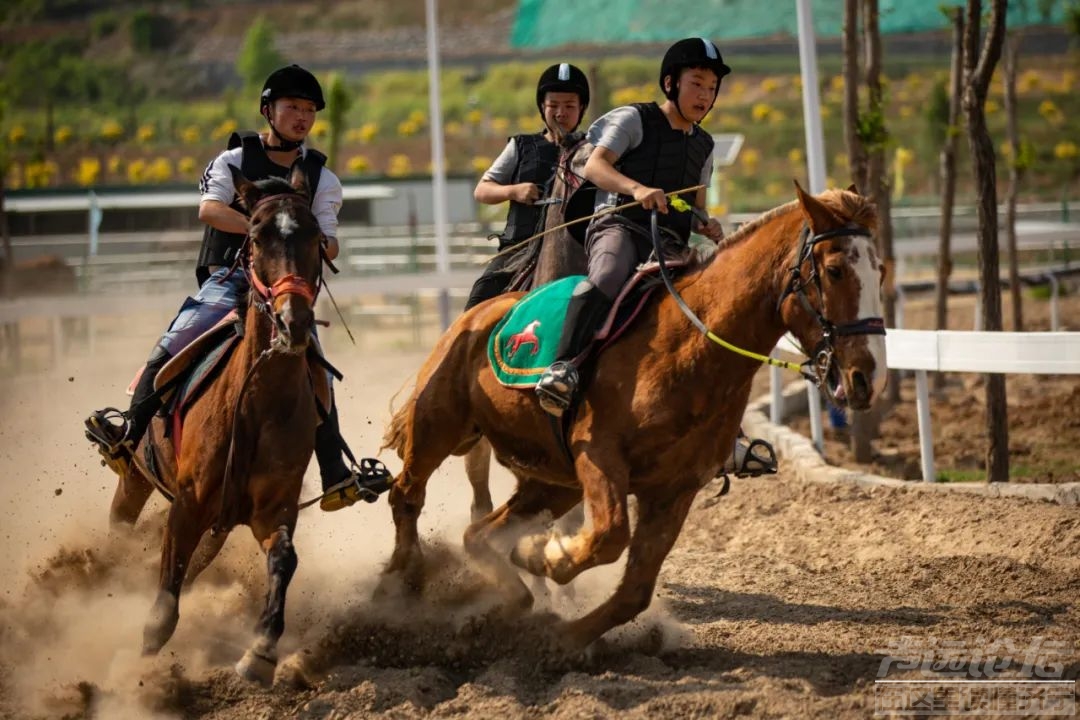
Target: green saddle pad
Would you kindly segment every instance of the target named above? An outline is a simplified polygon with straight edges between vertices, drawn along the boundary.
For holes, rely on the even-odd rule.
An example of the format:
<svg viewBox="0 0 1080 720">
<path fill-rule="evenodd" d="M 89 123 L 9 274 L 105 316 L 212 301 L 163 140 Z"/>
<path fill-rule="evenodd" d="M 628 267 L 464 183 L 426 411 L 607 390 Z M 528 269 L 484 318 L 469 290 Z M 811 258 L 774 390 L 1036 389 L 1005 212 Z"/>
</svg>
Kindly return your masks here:
<svg viewBox="0 0 1080 720">
<path fill-rule="evenodd" d="M 574 289 L 585 276 L 569 276 L 534 289 L 518 301 L 496 326 L 488 341 L 488 357 L 497 379 L 505 386 L 522 388 L 535 386 L 544 370 L 554 361 L 569 301 Z"/>
</svg>

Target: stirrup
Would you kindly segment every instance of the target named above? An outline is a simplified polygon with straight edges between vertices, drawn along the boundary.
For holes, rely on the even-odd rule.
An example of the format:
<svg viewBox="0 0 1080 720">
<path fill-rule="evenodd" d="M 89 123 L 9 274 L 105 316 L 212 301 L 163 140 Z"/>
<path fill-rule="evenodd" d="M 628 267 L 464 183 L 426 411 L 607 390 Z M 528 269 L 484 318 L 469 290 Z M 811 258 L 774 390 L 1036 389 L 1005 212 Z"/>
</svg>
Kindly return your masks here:
<svg viewBox="0 0 1080 720">
<path fill-rule="evenodd" d="M 350 474 L 340 482 L 326 489 L 320 501 L 320 508 L 324 511 L 331 512 L 348 507 L 361 500 L 370 503 L 376 502 L 381 494 L 390 488 L 392 480 L 391 474 L 382 462 L 369 458 L 362 458 L 350 468 Z"/>
<path fill-rule="evenodd" d="M 724 468 L 724 473 L 730 473 L 739 478 L 754 477 L 778 473 L 778 465 L 775 451 L 771 444 L 762 439 L 750 439 L 741 435 L 737 440 L 732 454 Z"/>
<path fill-rule="evenodd" d="M 579 375 L 577 369 L 572 363 L 564 361 L 557 361 L 547 368 L 538 381 L 535 390 L 541 407 L 548 413 L 557 418 L 561 417 L 571 405 L 579 383 Z"/>
<path fill-rule="evenodd" d="M 128 473 L 132 449 L 126 439 L 128 434 L 129 424 L 127 416 L 116 408 L 109 407 L 94 412 L 84 421 L 85 435 L 97 448 L 102 457 L 102 464 L 106 465 L 122 477 Z M 113 421 L 119 419 L 119 424 Z"/>
</svg>

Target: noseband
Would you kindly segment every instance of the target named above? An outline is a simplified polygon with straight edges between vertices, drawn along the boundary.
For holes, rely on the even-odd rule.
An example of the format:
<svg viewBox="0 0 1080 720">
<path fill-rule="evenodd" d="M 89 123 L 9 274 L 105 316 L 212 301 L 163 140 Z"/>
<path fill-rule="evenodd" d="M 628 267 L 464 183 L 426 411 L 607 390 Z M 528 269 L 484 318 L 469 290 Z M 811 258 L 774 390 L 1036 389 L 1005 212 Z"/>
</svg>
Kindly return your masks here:
<svg viewBox="0 0 1080 720">
<path fill-rule="evenodd" d="M 849 323 L 834 324 L 825 315 L 824 294 L 813 248 L 817 243 L 837 237 L 852 236 L 872 236 L 871 232 L 863 226 L 854 223 L 813 235 L 808 225 L 804 225 L 800 238 L 800 242 L 794 265 L 789 270 L 790 279 L 777 304 L 778 313 L 788 295 L 796 295 L 805 310 L 815 318 L 822 330 L 822 338 L 812 354 L 807 353 L 819 386 L 823 384 L 835 362 L 835 338 L 858 335 L 886 335 L 883 317 L 861 318 Z M 821 302 L 821 310 L 816 309 L 810 302 L 806 292 L 807 283 L 813 283 Z M 806 261 L 810 263 L 810 274 L 804 278 L 801 268 Z"/>
</svg>

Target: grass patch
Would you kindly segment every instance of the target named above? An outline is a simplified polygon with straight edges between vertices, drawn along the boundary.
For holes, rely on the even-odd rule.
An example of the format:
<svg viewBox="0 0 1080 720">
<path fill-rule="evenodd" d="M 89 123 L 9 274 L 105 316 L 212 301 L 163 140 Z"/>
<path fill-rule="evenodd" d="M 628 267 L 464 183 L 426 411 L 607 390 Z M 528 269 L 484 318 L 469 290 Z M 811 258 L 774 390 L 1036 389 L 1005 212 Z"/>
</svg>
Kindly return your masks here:
<svg viewBox="0 0 1080 720">
<path fill-rule="evenodd" d="M 984 482 L 986 478 L 985 470 L 938 470 L 937 475 L 937 481 L 944 483 L 977 482 Z"/>
</svg>

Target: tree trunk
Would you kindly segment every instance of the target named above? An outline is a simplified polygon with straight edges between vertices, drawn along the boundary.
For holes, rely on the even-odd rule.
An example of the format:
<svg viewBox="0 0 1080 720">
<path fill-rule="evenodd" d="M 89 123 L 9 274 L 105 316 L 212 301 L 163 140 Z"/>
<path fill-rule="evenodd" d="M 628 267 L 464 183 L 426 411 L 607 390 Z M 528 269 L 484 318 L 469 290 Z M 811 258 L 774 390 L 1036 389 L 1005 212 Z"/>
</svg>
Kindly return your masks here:
<svg viewBox="0 0 1080 720">
<path fill-rule="evenodd" d="M 5 205 L 5 174 L 0 166 L 0 239 L 3 249 L 3 263 L 0 267 L 0 298 L 11 298 L 14 294 L 14 259 L 9 230 Z"/>
<path fill-rule="evenodd" d="M 941 210 L 936 291 L 936 330 L 947 330 L 948 285 L 952 270 L 951 251 L 951 239 L 956 180 L 956 146 L 959 129 L 963 67 L 964 16 L 961 8 L 953 8 L 952 13 L 952 57 L 950 77 L 948 128 L 940 155 L 940 174 L 942 185 Z M 934 388 L 939 391 L 944 388 L 944 374 L 937 372 L 934 376 Z"/>
<path fill-rule="evenodd" d="M 862 0 L 864 66 L 868 104 L 863 124 L 863 135 L 860 139 L 866 159 L 865 194 L 873 198 L 878 208 L 878 223 L 877 240 L 878 248 L 886 267 L 885 294 L 885 323 L 887 327 L 895 327 L 894 279 L 889 211 L 889 189 L 886 181 L 884 148 L 885 144 L 885 133 L 882 103 L 881 72 L 881 49 L 877 0 Z M 856 461 L 866 463 L 872 460 L 871 440 L 880 435 L 880 420 L 888 404 L 898 397 L 898 374 L 890 372 L 889 391 L 873 408 L 852 418 L 851 448 Z"/>
<path fill-rule="evenodd" d="M 1026 160 L 1022 158 L 1017 119 L 1016 80 L 1016 55 L 1019 45 L 1019 32 L 1014 30 L 1004 47 L 1004 102 L 1007 119 L 1007 140 L 1011 148 L 1011 155 L 1009 163 L 1009 181 L 1006 198 L 1006 207 L 1005 230 L 1007 239 L 1009 287 L 1012 312 L 1012 329 L 1018 332 L 1023 330 L 1022 301 L 1018 267 L 1016 227 L 1016 214 L 1017 198 Z"/>
<path fill-rule="evenodd" d="M 995 163 L 994 147 L 985 121 L 985 101 L 990 78 L 1001 55 L 1005 26 L 1006 0 L 993 0 L 988 31 L 980 52 L 979 47 L 981 0 L 967 0 L 964 47 L 965 83 L 963 104 L 967 120 L 967 131 L 976 189 L 976 203 L 978 219 L 978 257 L 981 294 L 979 299 L 985 331 L 998 331 L 1002 329 L 1001 297 L 999 276 Z M 986 432 L 989 443 L 986 460 L 987 478 L 990 482 L 1007 482 L 1009 474 L 1008 432 L 1005 375 L 988 373 L 985 377 L 986 397 Z"/>
<path fill-rule="evenodd" d="M 859 0 L 845 0 L 842 42 L 843 46 L 843 63 L 842 72 L 844 80 L 843 112 L 845 145 L 848 154 L 851 179 L 861 193 L 867 194 L 867 163 L 866 152 L 859 138 L 857 131 L 858 120 L 859 52 L 858 27 L 859 23 Z"/>
</svg>

